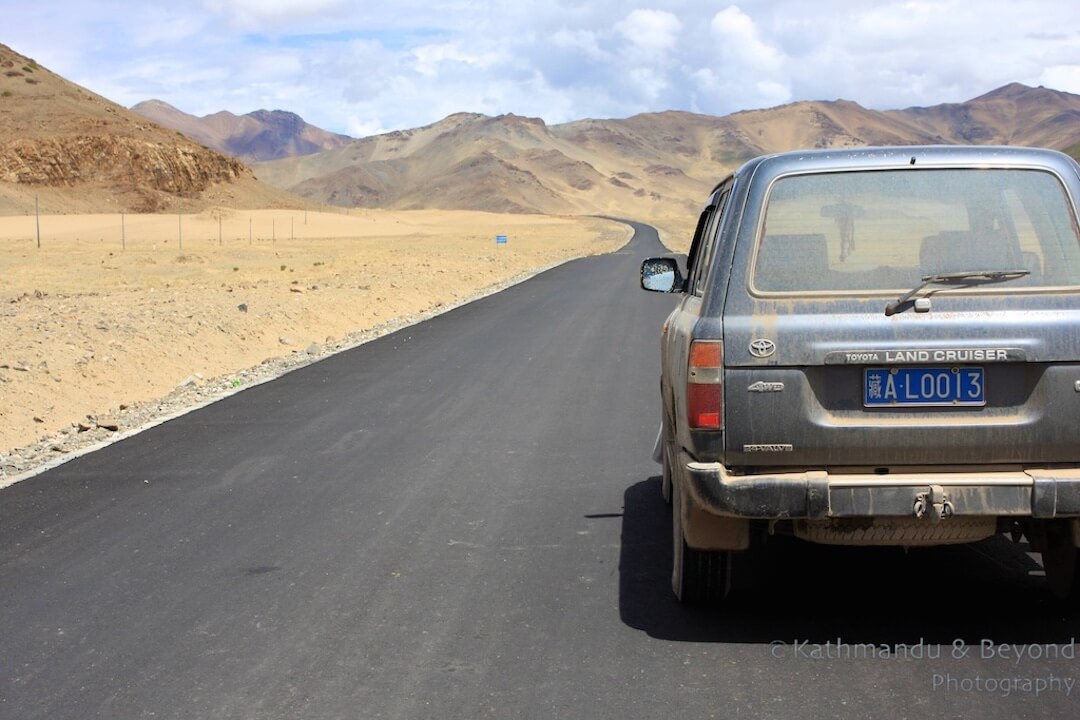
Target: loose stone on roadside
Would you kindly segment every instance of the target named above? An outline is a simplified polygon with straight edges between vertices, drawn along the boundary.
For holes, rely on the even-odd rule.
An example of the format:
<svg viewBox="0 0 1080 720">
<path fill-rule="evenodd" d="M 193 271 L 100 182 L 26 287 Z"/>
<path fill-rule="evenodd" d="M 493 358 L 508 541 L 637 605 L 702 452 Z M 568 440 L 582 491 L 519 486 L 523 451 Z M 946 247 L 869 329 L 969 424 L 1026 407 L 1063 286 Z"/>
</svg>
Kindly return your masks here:
<svg viewBox="0 0 1080 720">
<path fill-rule="evenodd" d="M 95 420 L 96 427 L 113 432 L 119 431 L 120 425 L 118 421 L 114 418 L 106 416 Z"/>
</svg>

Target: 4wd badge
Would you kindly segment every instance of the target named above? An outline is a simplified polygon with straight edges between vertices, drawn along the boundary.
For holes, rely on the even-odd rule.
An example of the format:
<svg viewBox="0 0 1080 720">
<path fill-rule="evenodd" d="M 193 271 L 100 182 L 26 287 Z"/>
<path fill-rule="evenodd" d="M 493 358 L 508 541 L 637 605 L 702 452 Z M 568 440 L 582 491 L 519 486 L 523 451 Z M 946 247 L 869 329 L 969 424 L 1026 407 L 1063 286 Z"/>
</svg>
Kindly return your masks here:
<svg viewBox="0 0 1080 720">
<path fill-rule="evenodd" d="M 766 358 L 774 354 L 776 347 L 774 342 L 768 339 L 760 338 L 751 341 L 749 348 L 751 355 L 758 358 Z"/>
</svg>

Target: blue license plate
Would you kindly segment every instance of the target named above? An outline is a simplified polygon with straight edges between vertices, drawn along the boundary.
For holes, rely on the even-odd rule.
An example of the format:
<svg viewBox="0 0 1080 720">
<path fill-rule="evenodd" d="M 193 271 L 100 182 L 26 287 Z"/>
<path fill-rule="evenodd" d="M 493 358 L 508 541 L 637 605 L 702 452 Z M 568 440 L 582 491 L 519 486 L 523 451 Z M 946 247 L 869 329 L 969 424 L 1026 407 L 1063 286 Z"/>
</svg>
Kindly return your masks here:
<svg viewBox="0 0 1080 720">
<path fill-rule="evenodd" d="M 864 372 L 864 407 L 967 406 L 982 406 L 986 405 L 985 396 L 984 369 L 979 367 L 928 368 L 918 367 L 898 367 L 894 368 L 867 368 Z"/>
</svg>

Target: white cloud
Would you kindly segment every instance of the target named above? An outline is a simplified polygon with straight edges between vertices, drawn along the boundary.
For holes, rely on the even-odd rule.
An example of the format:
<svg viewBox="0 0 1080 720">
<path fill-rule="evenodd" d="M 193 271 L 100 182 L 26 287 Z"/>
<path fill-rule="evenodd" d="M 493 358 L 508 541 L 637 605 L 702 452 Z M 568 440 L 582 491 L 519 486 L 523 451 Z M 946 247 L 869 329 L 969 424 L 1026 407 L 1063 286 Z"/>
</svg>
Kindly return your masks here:
<svg viewBox="0 0 1080 720">
<path fill-rule="evenodd" d="M 378 120 L 374 118 L 362 118 L 356 115 L 349 115 L 345 127 L 345 133 L 353 137 L 365 137 L 373 135 L 380 134 L 385 130 Z"/>
<path fill-rule="evenodd" d="M 249 30 L 279 28 L 285 23 L 301 21 L 339 12 L 347 8 L 347 0 L 203 0 L 203 5 L 212 12 L 227 17 L 235 26 Z"/>
<path fill-rule="evenodd" d="M 351 132 L 418 127 L 460 110 L 539 116 L 552 123 L 588 117 L 625 117 L 639 112 L 679 109 L 721 114 L 797 100 L 846 98 L 879 109 L 964 101 L 1015 80 L 1080 93 L 1080 5 L 1056 0 L 982 0 L 977 8 L 960 0 L 817 0 L 737 0 L 738 4 L 661 0 L 533 0 L 477 2 L 470 0 L 396 0 L 391 4 L 360 0 L 203 0 L 191 4 L 168 0 L 54 0 L 48 19 L 30 3 L 17 3 L 6 9 L 3 42 L 72 80 L 125 104 L 156 97 L 197 115 L 226 109 L 239 114 L 263 107 L 291 110 L 327 129 Z"/>
<path fill-rule="evenodd" d="M 660 97 L 667 88 L 668 84 L 664 75 L 654 69 L 646 67 L 632 69 L 629 73 L 629 76 L 642 95 L 649 100 L 654 100 Z"/>
<path fill-rule="evenodd" d="M 1037 84 L 1052 88 L 1072 88 L 1072 92 L 1080 93 L 1080 64 L 1073 64 L 1069 65 L 1056 65 L 1043 69 L 1034 82 Z"/>
<path fill-rule="evenodd" d="M 682 24 L 674 14 L 667 11 L 647 9 L 635 9 L 614 25 L 614 29 L 631 43 L 635 52 L 650 58 L 662 57 L 676 48 Z"/>
<path fill-rule="evenodd" d="M 457 64 L 481 68 L 489 66 L 495 61 L 495 56 L 491 54 L 481 55 L 467 53 L 454 43 L 442 43 L 444 44 L 424 45 L 417 48 L 411 52 L 415 59 L 414 67 L 417 72 L 426 77 L 433 78 L 438 75 L 441 66 Z"/>
<path fill-rule="evenodd" d="M 732 63 L 762 73 L 777 73 L 783 69 L 784 57 L 782 52 L 762 41 L 753 19 L 745 13 L 736 5 L 732 5 L 719 12 L 712 18 L 711 29 L 717 40 L 719 52 Z"/>
<path fill-rule="evenodd" d="M 570 30 L 562 28 L 549 37 L 551 44 L 560 49 L 577 51 L 583 56 L 593 61 L 606 62 L 611 59 L 611 54 L 601 48 L 597 32 L 589 30 Z"/>
<path fill-rule="evenodd" d="M 151 51 L 156 47 L 177 45 L 188 42 L 197 42 L 203 30 L 201 18 L 179 15 L 172 11 L 151 7 L 137 14 L 142 18 L 141 31 L 133 36 L 131 40 L 135 47 L 145 51 Z"/>
<path fill-rule="evenodd" d="M 698 103 L 715 108 L 719 98 L 737 107 L 752 108 L 783 103 L 791 99 L 791 89 L 787 67 L 789 62 L 783 51 L 764 39 L 756 21 L 737 5 L 731 5 L 714 15 L 709 25 L 715 50 L 715 67 L 700 68 L 695 74 Z"/>
</svg>

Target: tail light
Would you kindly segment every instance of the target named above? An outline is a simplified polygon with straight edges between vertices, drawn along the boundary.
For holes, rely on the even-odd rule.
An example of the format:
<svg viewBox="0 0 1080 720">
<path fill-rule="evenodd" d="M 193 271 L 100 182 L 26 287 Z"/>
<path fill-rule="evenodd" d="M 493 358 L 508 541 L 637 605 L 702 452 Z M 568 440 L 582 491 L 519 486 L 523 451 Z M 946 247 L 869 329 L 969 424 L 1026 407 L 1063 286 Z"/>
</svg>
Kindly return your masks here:
<svg viewBox="0 0 1080 720">
<path fill-rule="evenodd" d="M 723 430 L 723 345 L 721 341 L 699 341 L 691 342 L 689 353 L 687 394 L 688 414 L 688 424 L 691 429 L 706 430 Z"/>
</svg>

